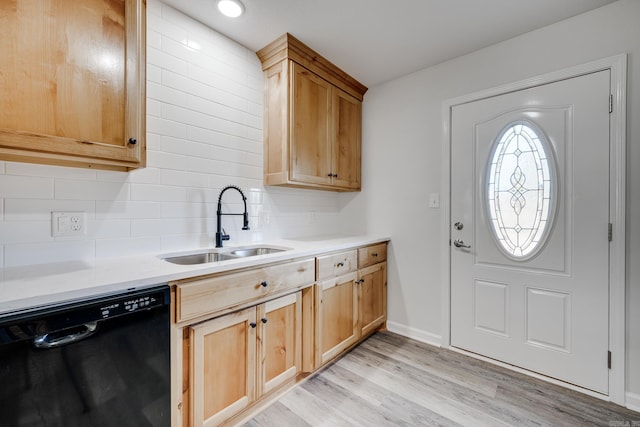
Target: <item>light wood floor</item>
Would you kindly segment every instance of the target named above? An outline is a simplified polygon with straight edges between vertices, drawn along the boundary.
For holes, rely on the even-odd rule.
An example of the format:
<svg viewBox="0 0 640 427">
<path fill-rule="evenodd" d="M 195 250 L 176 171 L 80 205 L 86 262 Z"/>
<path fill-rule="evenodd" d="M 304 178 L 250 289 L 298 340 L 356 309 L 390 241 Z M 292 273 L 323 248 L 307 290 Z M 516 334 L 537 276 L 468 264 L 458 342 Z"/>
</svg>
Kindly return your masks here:
<svg viewBox="0 0 640 427">
<path fill-rule="evenodd" d="M 534 426 L 592 426 L 625 427 L 640 426 L 640 414 L 619 406 L 450 351 L 423 344 L 388 332 L 379 332 L 346 355 L 283 396 L 245 425 L 245 427 L 336 426 Z"/>
</svg>

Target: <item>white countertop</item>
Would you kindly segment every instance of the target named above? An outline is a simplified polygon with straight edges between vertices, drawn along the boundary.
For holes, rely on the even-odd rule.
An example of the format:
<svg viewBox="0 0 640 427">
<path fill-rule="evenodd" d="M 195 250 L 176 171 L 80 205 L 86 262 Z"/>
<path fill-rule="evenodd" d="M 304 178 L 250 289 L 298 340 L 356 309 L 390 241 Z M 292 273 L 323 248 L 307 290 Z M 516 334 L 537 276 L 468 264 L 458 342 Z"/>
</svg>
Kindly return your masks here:
<svg viewBox="0 0 640 427">
<path fill-rule="evenodd" d="M 48 305 L 131 289 L 139 289 L 176 280 L 292 259 L 382 242 L 391 239 L 384 237 L 360 236 L 336 236 L 293 240 L 281 240 L 241 246 L 276 246 L 290 249 L 282 252 L 197 265 L 178 265 L 163 261 L 160 256 L 201 252 L 214 248 L 203 248 L 177 253 L 101 259 L 5 268 L 0 270 L 0 316 L 34 307 Z M 226 251 L 232 247 L 225 247 Z"/>
</svg>

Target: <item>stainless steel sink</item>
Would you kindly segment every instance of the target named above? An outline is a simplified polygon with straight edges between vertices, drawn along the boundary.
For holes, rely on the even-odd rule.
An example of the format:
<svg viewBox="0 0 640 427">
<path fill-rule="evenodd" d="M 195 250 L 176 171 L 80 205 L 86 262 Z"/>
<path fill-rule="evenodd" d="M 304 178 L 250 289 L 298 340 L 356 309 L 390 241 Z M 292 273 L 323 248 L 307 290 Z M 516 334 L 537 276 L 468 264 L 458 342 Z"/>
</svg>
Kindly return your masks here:
<svg viewBox="0 0 640 427">
<path fill-rule="evenodd" d="M 185 265 L 190 265 L 208 263 L 234 259 L 239 258 L 226 253 L 210 252 L 205 252 L 201 253 L 163 258 L 162 259 L 166 261 L 174 264 Z"/>
<path fill-rule="evenodd" d="M 222 252 L 214 251 L 210 251 L 181 255 L 162 257 L 163 260 L 174 264 L 185 265 L 192 265 L 209 263 L 249 257 L 276 253 L 288 250 L 284 248 L 270 247 L 266 246 L 264 247 L 251 247 L 231 249 L 231 250 Z"/>
<path fill-rule="evenodd" d="M 268 254 L 280 252 L 285 251 L 285 249 L 270 247 L 255 247 L 251 248 L 242 248 L 233 250 L 228 253 L 232 255 L 239 257 L 248 257 Z"/>
</svg>

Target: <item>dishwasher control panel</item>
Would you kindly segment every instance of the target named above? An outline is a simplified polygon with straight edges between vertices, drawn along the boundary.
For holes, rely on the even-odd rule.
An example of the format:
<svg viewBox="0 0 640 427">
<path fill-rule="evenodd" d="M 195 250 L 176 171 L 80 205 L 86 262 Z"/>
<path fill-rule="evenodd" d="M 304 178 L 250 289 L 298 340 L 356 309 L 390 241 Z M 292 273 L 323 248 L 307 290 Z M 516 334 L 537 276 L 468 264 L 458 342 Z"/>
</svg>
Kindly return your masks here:
<svg viewBox="0 0 640 427">
<path fill-rule="evenodd" d="M 150 308 L 163 304 L 162 298 L 155 295 L 148 295 L 112 302 L 101 307 L 100 308 L 102 319 L 104 319 L 122 314 Z"/>
</svg>

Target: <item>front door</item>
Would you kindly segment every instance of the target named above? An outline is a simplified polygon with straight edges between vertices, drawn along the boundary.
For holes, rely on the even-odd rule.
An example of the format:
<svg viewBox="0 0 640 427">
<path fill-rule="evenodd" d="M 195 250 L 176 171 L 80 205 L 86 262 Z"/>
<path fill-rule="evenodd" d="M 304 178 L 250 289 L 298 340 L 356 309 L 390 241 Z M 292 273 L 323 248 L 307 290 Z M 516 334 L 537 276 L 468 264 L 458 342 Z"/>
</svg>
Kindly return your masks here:
<svg viewBox="0 0 640 427">
<path fill-rule="evenodd" d="M 451 124 L 451 342 L 453 346 L 608 395 L 609 247 L 609 114 L 610 70 L 606 70 L 453 106 Z"/>
</svg>

